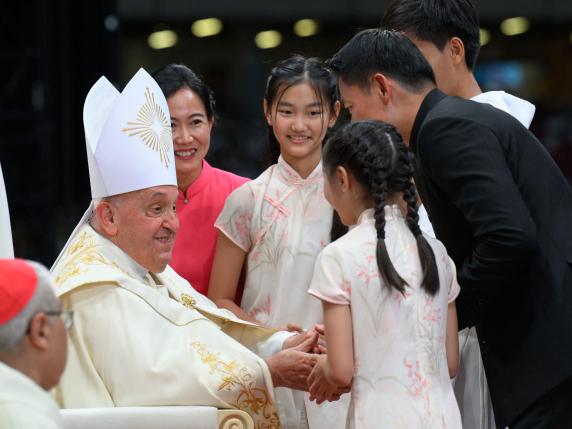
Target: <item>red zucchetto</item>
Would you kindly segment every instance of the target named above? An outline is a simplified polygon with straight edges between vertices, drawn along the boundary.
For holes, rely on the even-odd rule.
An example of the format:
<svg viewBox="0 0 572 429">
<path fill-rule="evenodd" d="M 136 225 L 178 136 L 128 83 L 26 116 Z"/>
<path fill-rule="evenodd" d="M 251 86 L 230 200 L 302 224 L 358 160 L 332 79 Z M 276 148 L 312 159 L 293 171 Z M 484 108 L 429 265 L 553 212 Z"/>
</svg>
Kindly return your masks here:
<svg viewBox="0 0 572 429">
<path fill-rule="evenodd" d="M 38 281 L 36 272 L 32 266 L 22 259 L 0 259 L 0 324 L 7 323 L 20 313 L 28 303 L 34 294 L 37 287 Z"/>
</svg>

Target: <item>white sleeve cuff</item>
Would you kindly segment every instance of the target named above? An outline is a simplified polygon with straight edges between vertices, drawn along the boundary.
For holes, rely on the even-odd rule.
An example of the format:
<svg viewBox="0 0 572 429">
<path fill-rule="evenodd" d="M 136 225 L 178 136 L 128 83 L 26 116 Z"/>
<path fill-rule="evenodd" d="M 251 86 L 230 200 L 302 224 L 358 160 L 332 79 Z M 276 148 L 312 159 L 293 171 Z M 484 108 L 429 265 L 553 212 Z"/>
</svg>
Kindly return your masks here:
<svg viewBox="0 0 572 429">
<path fill-rule="evenodd" d="M 278 353 L 282 350 L 283 344 L 286 339 L 297 334 L 294 332 L 283 331 L 279 331 L 270 336 L 267 340 L 258 343 L 257 348 L 257 354 L 262 358 L 266 358 Z"/>
</svg>

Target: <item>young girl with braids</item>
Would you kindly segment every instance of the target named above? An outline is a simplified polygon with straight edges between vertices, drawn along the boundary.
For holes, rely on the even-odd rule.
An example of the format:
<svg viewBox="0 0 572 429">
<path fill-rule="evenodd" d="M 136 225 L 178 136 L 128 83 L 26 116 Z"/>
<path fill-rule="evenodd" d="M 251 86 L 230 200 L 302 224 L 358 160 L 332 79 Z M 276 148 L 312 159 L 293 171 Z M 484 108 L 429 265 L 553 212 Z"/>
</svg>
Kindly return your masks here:
<svg viewBox="0 0 572 429">
<path fill-rule="evenodd" d="M 325 195 L 346 225 L 354 225 L 347 234 L 326 247 L 318 257 L 309 293 L 323 301 L 328 353 L 319 360 L 309 378 L 311 396 L 319 403 L 336 386 L 352 383 L 352 396 L 347 424 L 348 428 L 461 428 L 461 419 L 450 381 L 458 366 L 458 353 L 455 299 L 459 291 L 453 264 L 441 242 L 422 234 L 418 224 L 416 192 L 412 182 L 413 164 L 400 136 L 392 126 L 378 121 L 353 122 L 340 130 L 325 144 L 323 158 Z"/>
<path fill-rule="evenodd" d="M 319 59 L 294 56 L 279 63 L 273 68 L 267 81 L 264 102 L 264 110 L 269 129 L 270 143 L 279 147 L 280 155 L 277 163 L 271 166 L 257 178 L 243 185 L 230 194 L 215 224 L 219 231 L 208 295 L 219 307 L 227 308 L 243 319 L 275 328 L 284 328 L 294 325 L 301 330 L 310 330 L 323 322 L 321 302 L 307 295 L 317 255 L 329 243 L 334 210 L 324 197 L 321 158 L 323 141 L 329 127 L 334 126 L 340 106 L 337 98 L 336 77 Z M 309 403 L 304 407 L 304 392 L 276 390 L 282 427 L 296 429 L 309 428 L 335 428 L 346 420 L 347 406 L 337 403 L 334 410 L 324 411 L 327 407 Z M 245 284 L 240 306 L 235 304 L 239 279 L 244 264 L 246 269 Z M 312 425 L 315 415 L 318 425 Z"/>
</svg>

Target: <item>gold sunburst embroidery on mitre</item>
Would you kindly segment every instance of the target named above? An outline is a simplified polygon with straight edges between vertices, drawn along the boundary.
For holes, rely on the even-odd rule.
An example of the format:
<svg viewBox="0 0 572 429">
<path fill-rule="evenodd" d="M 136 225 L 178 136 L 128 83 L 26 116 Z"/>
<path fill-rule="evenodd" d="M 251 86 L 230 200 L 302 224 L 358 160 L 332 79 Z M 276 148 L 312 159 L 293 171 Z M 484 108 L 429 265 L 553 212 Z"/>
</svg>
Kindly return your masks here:
<svg viewBox="0 0 572 429">
<path fill-rule="evenodd" d="M 155 101 L 154 94 L 146 87 L 145 96 L 146 101 L 139 110 L 136 121 L 126 123 L 132 127 L 123 128 L 122 131 L 130 136 L 136 136 L 140 137 L 143 143 L 151 149 L 159 153 L 160 159 L 163 165 L 168 168 L 171 161 L 169 155 L 172 143 L 171 128 L 166 116 L 162 109 Z"/>
</svg>

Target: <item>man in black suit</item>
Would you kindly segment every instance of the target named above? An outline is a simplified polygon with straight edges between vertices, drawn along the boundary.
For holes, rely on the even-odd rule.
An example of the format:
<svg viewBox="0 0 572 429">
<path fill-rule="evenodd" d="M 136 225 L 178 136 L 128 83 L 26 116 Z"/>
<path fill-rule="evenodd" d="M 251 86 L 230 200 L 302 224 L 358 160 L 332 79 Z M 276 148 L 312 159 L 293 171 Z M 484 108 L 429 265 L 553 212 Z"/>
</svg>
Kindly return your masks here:
<svg viewBox="0 0 572 429">
<path fill-rule="evenodd" d="M 416 157 L 415 180 L 438 237 L 444 244 L 457 266 L 458 278 L 466 304 L 460 317 L 463 323 L 476 325 L 498 428 L 572 428 L 572 227 L 572 191 L 556 165 L 538 140 L 513 117 L 490 106 L 446 95 L 435 88 L 435 79 L 431 68 L 415 45 L 400 32 L 373 29 L 360 32 L 329 61 L 338 76 L 342 101 L 354 120 L 377 119 L 394 124 Z"/>
<path fill-rule="evenodd" d="M 489 91 L 483 93 L 473 73 L 476 65 L 480 48 L 480 27 L 477 12 L 471 0 L 392 0 L 385 11 L 381 24 L 383 28 L 401 31 L 418 47 L 432 67 L 438 88 L 446 94 L 487 103 L 512 115 L 528 128 L 534 115 L 535 107 L 529 102 L 502 91 Z M 459 368 L 454 384 L 454 390 L 463 419 L 463 429 L 495 429 L 494 416 L 475 327 L 467 325 L 466 321 L 460 320 L 461 329 L 459 333 L 460 359 Z M 433 231 L 424 206 L 419 206 L 420 226 L 430 235 Z M 461 294 L 456 301 L 458 313 L 461 317 L 470 313 L 471 301 L 465 305 L 465 294 Z"/>
</svg>

